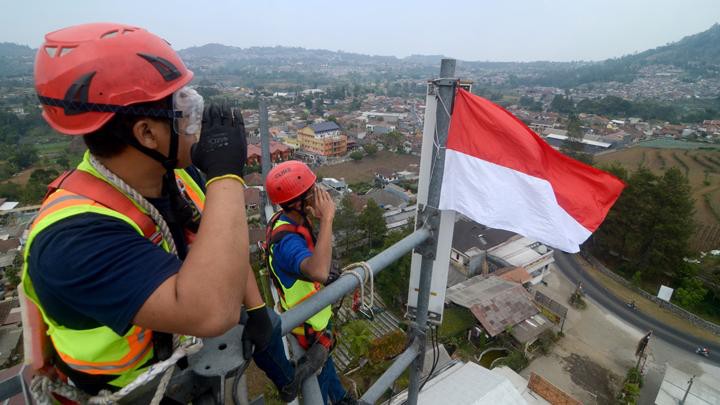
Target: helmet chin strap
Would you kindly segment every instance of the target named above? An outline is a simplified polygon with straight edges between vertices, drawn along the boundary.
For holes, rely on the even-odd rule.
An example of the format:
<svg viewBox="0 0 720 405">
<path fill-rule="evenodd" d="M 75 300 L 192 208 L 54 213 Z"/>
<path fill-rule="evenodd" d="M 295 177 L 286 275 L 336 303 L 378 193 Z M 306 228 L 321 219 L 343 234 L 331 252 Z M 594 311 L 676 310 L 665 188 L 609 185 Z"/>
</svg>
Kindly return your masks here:
<svg viewBox="0 0 720 405">
<path fill-rule="evenodd" d="M 169 215 L 168 222 L 172 222 L 180 224 L 184 227 L 192 232 L 198 232 L 200 220 L 200 215 L 184 197 L 178 187 L 174 171 L 178 163 L 179 135 L 175 129 L 175 127 L 171 122 L 170 127 L 170 140 L 168 156 L 166 156 L 156 150 L 148 148 L 143 145 L 133 136 L 128 136 L 123 139 L 126 143 L 161 164 L 166 171 L 163 176 L 162 187 L 162 196 L 169 196 L 171 208 Z"/>
</svg>

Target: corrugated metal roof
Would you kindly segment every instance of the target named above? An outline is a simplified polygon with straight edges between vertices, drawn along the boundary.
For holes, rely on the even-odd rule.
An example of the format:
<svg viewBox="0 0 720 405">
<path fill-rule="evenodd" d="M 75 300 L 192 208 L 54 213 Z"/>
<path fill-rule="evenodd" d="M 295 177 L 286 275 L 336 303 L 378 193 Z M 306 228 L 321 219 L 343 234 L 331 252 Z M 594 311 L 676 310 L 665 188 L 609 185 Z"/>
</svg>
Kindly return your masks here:
<svg viewBox="0 0 720 405">
<path fill-rule="evenodd" d="M 471 362 L 469 362 L 461 366 L 455 366 L 444 373 L 430 380 L 419 396 L 418 404 L 429 404 L 478 405 L 482 404 L 505 405 L 524 405 L 528 403 L 507 378 Z"/>
<path fill-rule="evenodd" d="M 494 276 L 487 277 L 481 276 L 476 276 L 447 289 L 446 298 L 457 305 L 470 309 L 486 331 L 492 336 L 496 336 L 506 329 L 526 320 L 539 312 L 530 299 L 525 289 L 519 284 L 507 281 Z"/>
</svg>

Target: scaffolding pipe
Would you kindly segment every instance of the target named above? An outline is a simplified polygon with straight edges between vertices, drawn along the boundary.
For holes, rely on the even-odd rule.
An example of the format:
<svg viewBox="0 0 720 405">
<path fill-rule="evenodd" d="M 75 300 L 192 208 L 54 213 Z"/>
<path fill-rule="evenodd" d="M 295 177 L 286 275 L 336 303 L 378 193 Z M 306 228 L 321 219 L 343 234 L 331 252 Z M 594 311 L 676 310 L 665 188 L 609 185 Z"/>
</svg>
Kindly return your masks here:
<svg viewBox="0 0 720 405">
<path fill-rule="evenodd" d="M 330 285 L 322 289 L 311 297 L 290 310 L 281 314 L 282 326 L 282 334 L 286 335 L 294 328 L 301 325 L 308 319 L 327 306 L 336 302 L 344 296 L 359 287 L 359 280 L 352 276 L 343 276 Z M 366 262 L 372 270 L 374 275 L 407 253 L 430 237 L 430 231 L 425 228 L 419 228 L 409 235 L 370 259 Z M 360 269 L 358 274 L 363 274 Z"/>
<path fill-rule="evenodd" d="M 323 402 L 322 393 L 320 389 L 318 379 L 316 375 L 312 375 L 302 382 L 302 402 L 307 405 L 322 404 Z M 291 344 L 294 359 L 299 359 L 304 355 L 304 351 L 295 337 L 289 337 L 285 339 Z M 297 399 L 292 402 L 297 404 Z"/>
<path fill-rule="evenodd" d="M 414 340 L 410 346 L 401 354 L 397 357 L 393 363 L 376 381 L 360 399 L 360 404 L 375 404 L 386 391 L 401 375 L 414 360 L 418 355 L 418 351 L 419 345 L 417 340 Z"/>
<path fill-rule="evenodd" d="M 436 93 L 439 100 L 436 111 L 436 125 L 438 148 L 434 149 L 431 168 L 431 176 L 428 191 L 427 206 L 435 208 L 439 206 L 445 159 L 445 147 L 447 142 L 450 119 L 449 113 L 452 109 L 453 94 L 455 80 L 454 79 L 456 61 L 452 59 L 442 59 L 441 64 L 440 78 L 434 81 L 436 88 Z M 431 284 L 433 260 L 423 256 L 421 268 L 415 324 L 412 330 L 413 338 L 418 339 L 419 347 L 419 354 L 416 358 L 414 367 L 410 367 L 410 384 L 408 390 L 408 404 L 416 405 L 418 401 L 420 382 L 424 363 L 429 299 Z M 437 239 L 433 247 L 434 252 L 437 248 Z"/>
</svg>

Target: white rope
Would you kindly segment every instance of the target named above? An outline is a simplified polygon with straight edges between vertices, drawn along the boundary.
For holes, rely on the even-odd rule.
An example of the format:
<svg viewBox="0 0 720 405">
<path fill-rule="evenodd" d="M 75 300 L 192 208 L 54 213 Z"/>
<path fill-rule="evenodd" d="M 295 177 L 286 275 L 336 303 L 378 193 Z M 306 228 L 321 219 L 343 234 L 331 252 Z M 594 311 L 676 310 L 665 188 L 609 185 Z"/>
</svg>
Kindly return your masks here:
<svg viewBox="0 0 720 405">
<path fill-rule="evenodd" d="M 97 396 L 90 396 L 78 388 L 68 384 L 56 378 L 51 378 L 44 375 L 37 375 L 33 377 L 30 388 L 34 400 L 40 405 L 51 405 L 55 403 L 51 394 L 55 393 L 78 403 L 94 405 L 105 405 L 116 404 L 123 398 L 138 388 L 152 381 L 161 374 L 163 374 L 150 404 L 155 405 L 159 404 L 164 395 L 173 373 L 175 364 L 182 358 L 196 353 L 204 346 L 200 339 L 190 337 L 177 347 L 170 358 L 152 365 L 132 382 L 115 393 L 103 389 Z"/>
<path fill-rule="evenodd" d="M 172 254 L 177 256 L 177 251 L 175 243 L 166 221 L 155 207 L 144 197 L 101 163 L 90 153 L 89 163 L 114 186 L 131 198 L 131 199 L 147 212 L 158 227 Z"/>
<path fill-rule="evenodd" d="M 374 274 L 371 267 L 367 262 L 363 261 L 364 262 L 356 262 L 344 267 L 341 271 L 341 276 L 346 274 L 351 275 L 358 279 L 360 291 L 360 302 L 362 308 L 372 314 L 374 306 Z M 365 304 L 365 282 L 369 280 L 370 293 L 369 304 Z M 360 267 L 363 271 L 362 275 L 357 272 L 357 267 Z"/>
</svg>

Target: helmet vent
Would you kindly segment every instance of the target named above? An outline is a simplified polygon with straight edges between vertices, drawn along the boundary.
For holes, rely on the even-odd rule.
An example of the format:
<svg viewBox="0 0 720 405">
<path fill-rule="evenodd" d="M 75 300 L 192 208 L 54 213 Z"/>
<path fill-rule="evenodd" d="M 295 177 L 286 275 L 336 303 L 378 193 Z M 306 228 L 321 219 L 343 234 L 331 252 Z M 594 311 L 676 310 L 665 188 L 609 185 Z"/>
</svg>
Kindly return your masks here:
<svg viewBox="0 0 720 405">
<path fill-rule="evenodd" d="M 73 51 L 76 48 L 68 47 L 65 47 L 61 48 L 59 55 L 61 57 L 66 55 Z"/>
<path fill-rule="evenodd" d="M 101 39 L 107 39 L 115 37 L 118 33 L 118 31 L 116 30 L 105 33 L 101 37 Z"/>
<path fill-rule="evenodd" d="M 77 79 L 68 89 L 63 100 L 65 101 L 64 111 L 66 115 L 74 115 L 86 112 L 88 111 L 86 109 L 76 108 L 72 104 L 83 104 L 88 103 L 88 98 L 90 83 L 96 72 L 90 72 Z"/>
<path fill-rule="evenodd" d="M 169 61 L 161 57 L 142 53 L 136 54 L 141 57 L 153 65 L 158 71 L 162 76 L 165 81 L 171 81 L 181 77 L 181 74 L 177 68 Z"/>
<path fill-rule="evenodd" d="M 56 54 L 57 47 L 53 46 L 47 46 L 44 48 L 49 57 L 53 58 Z"/>
</svg>

